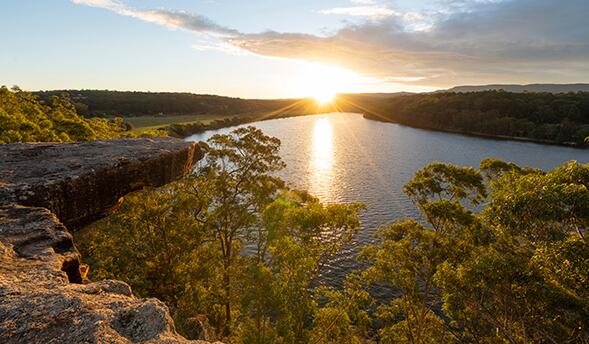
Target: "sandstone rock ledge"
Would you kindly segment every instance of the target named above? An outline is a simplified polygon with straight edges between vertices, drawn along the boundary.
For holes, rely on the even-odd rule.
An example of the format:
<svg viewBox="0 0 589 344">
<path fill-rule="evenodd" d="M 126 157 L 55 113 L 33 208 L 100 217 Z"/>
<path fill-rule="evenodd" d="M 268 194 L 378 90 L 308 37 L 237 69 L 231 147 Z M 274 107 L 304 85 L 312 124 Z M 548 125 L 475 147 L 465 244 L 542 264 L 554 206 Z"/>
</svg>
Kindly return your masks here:
<svg viewBox="0 0 589 344">
<path fill-rule="evenodd" d="M 157 299 L 139 299 L 134 297 L 129 286 L 123 282 L 110 280 L 84 284 L 79 270 L 80 257 L 67 228 L 74 229 L 104 216 L 105 212 L 119 202 L 121 196 L 145 186 L 159 186 L 189 173 L 195 162 L 203 157 L 198 145 L 173 139 L 124 139 L 70 144 L 13 144 L 0 146 L 0 343 L 206 343 L 201 341 L 188 341 L 177 334 L 166 306 Z"/>
</svg>

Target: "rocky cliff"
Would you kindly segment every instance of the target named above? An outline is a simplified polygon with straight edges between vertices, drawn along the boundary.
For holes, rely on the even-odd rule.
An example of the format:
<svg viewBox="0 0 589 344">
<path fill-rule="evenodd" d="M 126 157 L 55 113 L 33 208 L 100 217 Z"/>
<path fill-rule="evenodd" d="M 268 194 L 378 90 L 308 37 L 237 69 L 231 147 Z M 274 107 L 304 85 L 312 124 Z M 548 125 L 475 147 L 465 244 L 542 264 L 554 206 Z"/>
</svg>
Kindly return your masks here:
<svg viewBox="0 0 589 344">
<path fill-rule="evenodd" d="M 67 229 L 74 230 L 103 216 L 128 193 L 146 186 L 159 186 L 189 173 L 194 164 L 203 155 L 198 145 L 173 139 L 125 139 L 67 144 L 16 144 L 0 146 L 0 343 L 125 343 L 136 342 L 159 343 L 199 343 L 187 340 L 176 334 L 167 307 L 157 299 L 139 299 L 134 297 L 129 286 L 122 282 L 110 280 L 83 284 L 80 269 L 80 256 Z"/>
</svg>

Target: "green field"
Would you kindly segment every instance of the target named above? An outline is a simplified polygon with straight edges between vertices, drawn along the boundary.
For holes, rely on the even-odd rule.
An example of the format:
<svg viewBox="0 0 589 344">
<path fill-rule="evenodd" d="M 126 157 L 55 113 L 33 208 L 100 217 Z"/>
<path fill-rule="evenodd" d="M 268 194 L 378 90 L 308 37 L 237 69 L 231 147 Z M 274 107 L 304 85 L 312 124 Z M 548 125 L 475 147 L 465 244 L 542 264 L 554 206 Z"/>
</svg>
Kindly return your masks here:
<svg viewBox="0 0 589 344">
<path fill-rule="evenodd" d="M 126 117 L 125 120 L 133 125 L 134 130 L 145 129 L 155 129 L 166 126 L 170 124 L 179 123 L 183 123 L 202 122 L 203 124 L 207 124 L 213 120 L 228 117 L 224 116 L 212 115 L 208 114 L 206 115 L 191 115 L 157 116 Z"/>
</svg>

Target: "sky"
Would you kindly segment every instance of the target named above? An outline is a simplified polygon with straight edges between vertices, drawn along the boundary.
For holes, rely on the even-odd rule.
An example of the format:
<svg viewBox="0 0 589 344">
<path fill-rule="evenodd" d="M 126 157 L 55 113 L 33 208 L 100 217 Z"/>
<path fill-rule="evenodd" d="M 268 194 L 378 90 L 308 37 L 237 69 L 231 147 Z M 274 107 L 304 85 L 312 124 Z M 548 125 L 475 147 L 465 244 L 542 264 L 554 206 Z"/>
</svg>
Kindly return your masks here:
<svg viewBox="0 0 589 344">
<path fill-rule="evenodd" d="M 589 82 L 589 0 L 240 0 L 1 0 L 0 5 L 0 29 L 4 34 L 0 43 L 0 85 L 16 85 L 28 90 L 69 89 L 100 89 L 207 93 L 249 98 L 282 98 L 311 96 L 321 93 L 427 91 L 461 85 L 500 83 L 570 83 Z"/>
</svg>

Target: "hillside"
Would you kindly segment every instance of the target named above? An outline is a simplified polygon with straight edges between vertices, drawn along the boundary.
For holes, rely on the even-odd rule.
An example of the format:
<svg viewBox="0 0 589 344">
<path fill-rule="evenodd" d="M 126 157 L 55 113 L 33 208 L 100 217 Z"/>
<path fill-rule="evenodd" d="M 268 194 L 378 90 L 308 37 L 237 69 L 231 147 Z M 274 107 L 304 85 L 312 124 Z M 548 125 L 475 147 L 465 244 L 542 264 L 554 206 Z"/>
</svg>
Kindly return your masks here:
<svg viewBox="0 0 589 344">
<path fill-rule="evenodd" d="M 333 103 L 321 105 L 311 99 L 286 99 L 268 100 L 235 98 L 212 95 L 200 95 L 188 93 L 162 93 L 83 90 L 38 92 L 34 94 L 46 101 L 52 95 L 67 93 L 74 104 L 78 113 L 87 117 L 105 117 L 124 116 L 132 127 L 153 129 L 167 127 L 174 136 L 183 136 L 209 129 L 272 118 L 341 111 L 363 113 L 368 118 L 394 122 L 428 129 L 563 144 L 581 144 L 589 134 L 589 92 L 566 93 L 489 91 L 469 92 L 441 92 L 416 94 L 404 93 L 380 93 L 340 94 Z M 570 89 L 575 85 L 552 85 L 556 89 Z M 548 89 L 548 85 L 534 85 L 533 89 Z M 475 86 L 480 88 L 494 86 Z M 465 86 L 454 90 L 462 90 Z"/>
<path fill-rule="evenodd" d="M 502 91 L 484 91 L 486 92 L 421 94 L 383 99 L 358 98 L 347 103 L 344 109 L 364 113 L 367 118 L 398 123 L 428 129 L 516 139 L 522 139 L 548 143 L 571 144 L 581 144 L 589 134 L 589 93 L 550 94 L 546 93 L 514 93 Z"/>
<path fill-rule="evenodd" d="M 495 90 L 502 90 L 515 93 L 534 92 L 562 93 L 577 92 L 589 92 L 589 84 L 585 83 L 579 83 L 575 84 L 530 84 L 526 85 L 506 84 L 499 84 L 468 86 L 458 86 L 445 90 L 441 90 L 437 92 L 477 92 Z"/>
<path fill-rule="evenodd" d="M 85 116 L 102 116 L 106 117 L 116 115 L 126 117 L 153 115 L 184 115 L 207 114 L 224 115 L 246 113 L 254 113 L 275 110 L 290 106 L 301 100 L 295 99 L 286 99 L 268 100 L 235 98 L 213 95 L 206 95 L 187 93 L 153 92 L 112 91 L 106 90 L 55 90 L 47 91 L 33 92 L 44 101 L 53 95 L 60 95 L 67 94 L 76 105 L 79 113 Z"/>
</svg>

